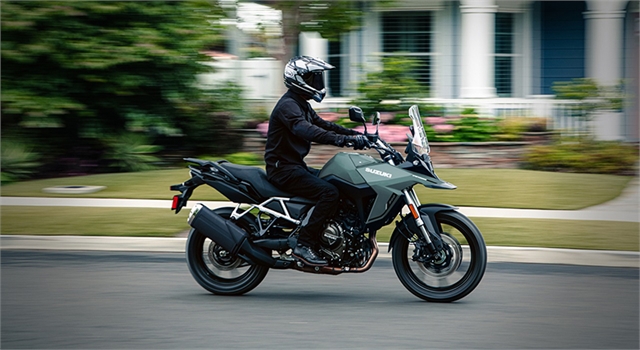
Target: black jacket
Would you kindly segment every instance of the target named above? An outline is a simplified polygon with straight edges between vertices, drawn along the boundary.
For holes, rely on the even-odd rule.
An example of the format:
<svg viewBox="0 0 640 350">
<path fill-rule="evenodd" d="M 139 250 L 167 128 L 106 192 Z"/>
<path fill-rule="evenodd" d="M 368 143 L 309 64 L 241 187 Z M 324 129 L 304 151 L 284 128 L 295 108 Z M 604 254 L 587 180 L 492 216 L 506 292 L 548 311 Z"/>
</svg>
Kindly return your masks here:
<svg viewBox="0 0 640 350">
<path fill-rule="evenodd" d="M 285 165 L 297 165 L 305 167 L 304 157 L 310 152 L 311 142 L 340 146 L 344 145 L 345 135 L 355 135 L 357 132 L 320 118 L 307 101 L 293 91 L 288 91 L 283 95 L 274 108 L 270 117 L 269 126 L 265 148 L 265 159 L 267 175 L 277 167 Z"/>
</svg>

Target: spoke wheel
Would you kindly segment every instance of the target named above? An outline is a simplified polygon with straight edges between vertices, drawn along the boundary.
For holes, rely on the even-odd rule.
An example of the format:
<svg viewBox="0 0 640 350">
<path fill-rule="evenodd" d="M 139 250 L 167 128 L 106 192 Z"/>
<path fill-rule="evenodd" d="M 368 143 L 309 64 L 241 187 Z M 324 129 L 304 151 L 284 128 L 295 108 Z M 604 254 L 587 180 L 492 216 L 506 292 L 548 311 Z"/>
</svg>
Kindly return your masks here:
<svg viewBox="0 0 640 350">
<path fill-rule="evenodd" d="M 233 256 L 225 249 L 199 231 L 192 229 L 187 240 L 186 249 L 186 257 L 189 270 L 198 284 L 211 293 L 223 295 L 240 295 L 248 292 L 258 286 L 265 277 L 269 269 L 268 267 L 250 264 L 237 256 Z M 254 231 L 254 227 L 246 215 L 242 220 L 235 223 L 241 228 L 250 234 Z M 230 217 L 231 209 L 223 208 L 214 211 L 226 219 Z"/>
<path fill-rule="evenodd" d="M 426 261 L 418 257 L 416 244 L 401 237 L 393 242 L 392 260 L 395 272 L 402 284 L 412 293 L 418 297 L 428 301 L 437 302 L 451 302 L 463 298 L 476 288 L 483 276 L 486 268 L 487 257 L 485 243 L 478 228 L 467 218 L 459 212 L 449 211 L 438 213 L 436 217 L 444 247 L 438 256 Z"/>
</svg>

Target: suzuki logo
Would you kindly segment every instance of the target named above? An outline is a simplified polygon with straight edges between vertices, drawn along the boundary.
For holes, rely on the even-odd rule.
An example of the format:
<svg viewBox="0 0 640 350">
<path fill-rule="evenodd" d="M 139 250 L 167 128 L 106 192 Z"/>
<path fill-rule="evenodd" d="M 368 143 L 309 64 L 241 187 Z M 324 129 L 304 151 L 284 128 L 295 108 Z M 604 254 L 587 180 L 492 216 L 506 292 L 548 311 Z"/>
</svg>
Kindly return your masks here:
<svg viewBox="0 0 640 350">
<path fill-rule="evenodd" d="M 392 174 L 378 170 L 369 168 L 365 168 L 365 171 L 376 175 L 385 177 L 390 178 L 392 178 Z"/>
</svg>

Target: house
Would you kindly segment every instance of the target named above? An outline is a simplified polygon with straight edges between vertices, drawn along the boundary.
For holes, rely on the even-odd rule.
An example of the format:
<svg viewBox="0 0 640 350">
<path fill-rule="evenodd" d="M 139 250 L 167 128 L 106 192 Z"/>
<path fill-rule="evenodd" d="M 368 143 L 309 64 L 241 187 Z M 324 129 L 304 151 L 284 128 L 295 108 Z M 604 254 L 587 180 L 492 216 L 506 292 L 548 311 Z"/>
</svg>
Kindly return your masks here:
<svg viewBox="0 0 640 350">
<path fill-rule="evenodd" d="M 523 0 L 394 0 L 389 7 L 370 1 L 357 2 L 365 14 L 360 29 L 342 35 L 341 41 L 329 42 L 315 33 L 301 33 L 298 53 L 322 57 L 338 68 L 328 73 L 328 96 L 318 108 L 346 106 L 355 93 L 355 85 L 365 77 L 366 72 L 380 68 L 382 56 L 409 55 L 421 63 L 415 76 L 425 88 L 423 97 L 425 101 L 446 106 L 473 106 L 487 114 L 550 117 L 556 127 L 570 127 L 575 118 L 567 117 L 567 101 L 558 101 L 553 97 L 552 83 L 586 77 L 595 79 L 601 86 L 614 86 L 624 81 L 626 98 L 622 111 L 601 111 L 592 122 L 592 129 L 600 139 L 638 142 L 640 129 L 638 100 L 639 2 L 633 0 L 539 1 Z M 271 75 L 280 79 L 280 72 Z M 263 67 L 266 62 L 256 62 Z"/>
</svg>

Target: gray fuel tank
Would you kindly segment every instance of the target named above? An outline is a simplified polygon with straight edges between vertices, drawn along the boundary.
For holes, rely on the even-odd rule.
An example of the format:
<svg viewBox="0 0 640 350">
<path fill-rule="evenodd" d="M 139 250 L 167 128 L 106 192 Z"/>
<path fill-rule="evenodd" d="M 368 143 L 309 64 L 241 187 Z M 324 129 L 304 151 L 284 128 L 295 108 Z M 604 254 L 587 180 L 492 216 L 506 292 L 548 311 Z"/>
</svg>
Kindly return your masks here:
<svg viewBox="0 0 640 350">
<path fill-rule="evenodd" d="M 339 152 L 327 162 L 321 170 L 319 176 L 321 178 L 325 178 L 332 175 L 342 179 L 348 182 L 356 185 L 365 183 L 364 178 L 355 170 L 359 167 L 376 164 L 383 162 L 368 155 L 352 152 Z"/>
</svg>

